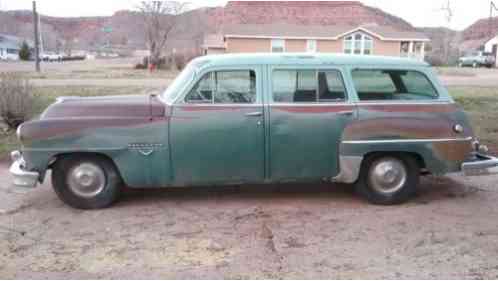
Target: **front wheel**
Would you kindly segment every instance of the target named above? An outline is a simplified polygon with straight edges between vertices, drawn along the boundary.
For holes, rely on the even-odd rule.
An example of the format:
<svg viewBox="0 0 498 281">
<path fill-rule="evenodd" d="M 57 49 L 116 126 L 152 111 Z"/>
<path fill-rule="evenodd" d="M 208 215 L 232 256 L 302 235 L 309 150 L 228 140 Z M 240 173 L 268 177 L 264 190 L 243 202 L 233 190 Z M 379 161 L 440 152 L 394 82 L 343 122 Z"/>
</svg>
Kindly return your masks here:
<svg viewBox="0 0 498 281">
<path fill-rule="evenodd" d="M 367 158 L 362 165 L 359 179 L 355 186 L 357 192 L 371 203 L 381 205 L 391 205 L 400 204 L 405 202 L 415 195 L 417 187 L 419 183 L 420 168 L 416 161 L 413 157 L 406 155 L 387 155 L 385 156 L 375 156 Z"/>
<path fill-rule="evenodd" d="M 52 181 L 53 187 L 56 193 L 61 200 L 72 207 L 80 209 L 98 209 L 108 207 L 116 201 L 119 195 L 122 182 L 118 172 L 113 163 L 105 157 L 81 155 L 64 156 L 57 160 L 54 165 L 52 171 Z"/>
</svg>

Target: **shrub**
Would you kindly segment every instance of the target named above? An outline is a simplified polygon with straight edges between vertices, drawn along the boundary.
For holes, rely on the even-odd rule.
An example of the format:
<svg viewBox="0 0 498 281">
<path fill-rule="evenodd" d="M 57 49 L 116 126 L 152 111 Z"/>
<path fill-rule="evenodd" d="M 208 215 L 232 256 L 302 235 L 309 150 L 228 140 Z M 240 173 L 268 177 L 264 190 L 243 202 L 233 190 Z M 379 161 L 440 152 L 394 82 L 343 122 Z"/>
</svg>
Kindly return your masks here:
<svg viewBox="0 0 498 281">
<path fill-rule="evenodd" d="M 161 57 L 157 62 L 156 68 L 160 70 L 171 70 L 172 62 L 172 61 L 171 57 Z"/>
<path fill-rule="evenodd" d="M 187 63 L 186 58 L 184 54 L 179 53 L 174 55 L 174 59 L 175 65 L 177 70 L 183 70 Z"/>
<path fill-rule="evenodd" d="M 24 79 L 15 74 L 0 74 L 0 117 L 7 126 L 11 129 L 17 129 L 18 126 L 32 117 L 34 101 L 34 98 L 32 92 L 32 87 L 27 79 Z"/>
<path fill-rule="evenodd" d="M 31 55 L 31 51 L 29 46 L 26 41 L 23 41 L 23 42 L 19 51 L 19 58 L 22 60 L 26 61 L 30 59 Z"/>
<path fill-rule="evenodd" d="M 135 64 L 134 69 L 140 70 L 147 69 L 148 69 L 149 63 L 149 59 L 148 57 L 144 57 L 142 60 L 142 62 L 140 63 Z"/>
<path fill-rule="evenodd" d="M 147 65 L 146 67 L 145 65 L 141 63 L 138 63 L 134 65 L 134 69 L 138 70 L 142 70 L 147 69 Z"/>
</svg>

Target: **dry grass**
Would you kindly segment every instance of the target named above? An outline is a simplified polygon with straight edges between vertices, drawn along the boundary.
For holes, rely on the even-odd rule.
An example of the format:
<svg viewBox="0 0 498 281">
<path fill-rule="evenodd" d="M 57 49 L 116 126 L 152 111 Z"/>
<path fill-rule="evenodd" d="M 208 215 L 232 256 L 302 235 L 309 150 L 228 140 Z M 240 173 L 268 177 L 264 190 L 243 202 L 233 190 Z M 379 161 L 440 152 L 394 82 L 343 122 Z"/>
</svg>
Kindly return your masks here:
<svg viewBox="0 0 498 281">
<path fill-rule="evenodd" d="M 179 73 L 176 71 L 170 71 L 158 70 L 152 73 L 147 70 L 135 70 L 134 66 L 137 62 L 141 62 L 139 58 L 126 58 L 128 59 L 98 60 L 77 61 L 58 63 L 42 63 L 42 73 L 35 73 L 33 67 L 33 62 L 22 62 L 10 63 L 0 62 L 0 72 L 18 73 L 27 78 L 36 79 L 141 79 L 145 78 L 150 79 L 172 79 Z"/>
<path fill-rule="evenodd" d="M 493 153 L 498 153 L 498 88 L 459 87 L 458 87 L 449 89 L 451 94 L 455 99 L 464 109 L 466 111 L 474 129 L 476 135 L 484 144 L 488 145 Z"/>
<path fill-rule="evenodd" d="M 437 67 L 436 70 L 437 74 L 441 76 L 460 77 L 472 77 L 477 76 L 477 71 L 471 68 L 465 68 L 445 67 Z"/>
</svg>

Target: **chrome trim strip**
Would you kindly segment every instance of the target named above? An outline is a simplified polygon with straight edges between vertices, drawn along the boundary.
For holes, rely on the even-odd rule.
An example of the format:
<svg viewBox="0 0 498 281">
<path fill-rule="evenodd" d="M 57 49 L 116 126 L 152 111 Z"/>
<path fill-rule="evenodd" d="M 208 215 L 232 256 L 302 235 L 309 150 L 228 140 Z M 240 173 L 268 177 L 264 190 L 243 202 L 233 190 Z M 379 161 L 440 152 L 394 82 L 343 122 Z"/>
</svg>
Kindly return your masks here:
<svg viewBox="0 0 498 281">
<path fill-rule="evenodd" d="M 35 148 L 37 149 L 30 148 L 32 149 L 28 148 L 23 149 L 24 152 L 53 152 L 57 153 L 60 152 L 88 152 L 109 151 L 114 151 L 127 150 L 129 146 L 124 146 L 126 147 L 114 148 L 65 148 L 61 148 L 45 149 L 41 149 Z"/>
<path fill-rule="evenodd" d="M 271 103 L 268 105 L 272 107 L 276 106 L 293 107 L 314 107 L 333 106 L 355 106 L 355 104 L 354 103 L 346 102 L 342 102 L 340 103 Z"/>
<path fill-rule="evenodd" d="M 465 141 L 470 141 L 474 138 L 470 137 L 466 137 L 468 138 L 458 138 L 436 139 L 404 139 L 382 140 L 360 140 L 342 141 L 342 144 L 373 144 L 392 143 L 414 143 L 435 142 L 449 142 L 458 141 L 456 142 Z"/>
<path fill-rule="evenodd" d="M 185 103 L 179 103 L 174 105 L 176 106 L 174 107 L 263 107 L 263 103 L 256 103 L 258 104 L 252 103 L 251 104 L 245 103 L 236 103 L 230 104 L 222 103 L 224 104 L 210 103 L 205 103 L 207 104 L 199 103 L 191 103 L 193 104 Z"/>
<path fill-rule="evenodd" d="M 452 101 L 432 100 L 431 101 L 423 102 L 422 101 L 416 102 L 360 102 L 354 103 L 358 106 L 378 105 L 428 105 L 439 105 L 454 104 L 456 103 Z"/>
<path fill-rule="evenodd" d="M 271 106 L 285 106 L 290 107 L 325 106 L 373 106 L 377 105 L 381 106 L 392 105 L 396 106 L 405 105 L 444 105 L 455 104 L 454 102 L 446 101 L 442 101 L 420 102 L 391 102 L 393 103 L 387 102 L 351 102 L 343 101 L 345 102 L 329 103 L 280 103 L 272 102 L 268 104 Z"/>
</svg>

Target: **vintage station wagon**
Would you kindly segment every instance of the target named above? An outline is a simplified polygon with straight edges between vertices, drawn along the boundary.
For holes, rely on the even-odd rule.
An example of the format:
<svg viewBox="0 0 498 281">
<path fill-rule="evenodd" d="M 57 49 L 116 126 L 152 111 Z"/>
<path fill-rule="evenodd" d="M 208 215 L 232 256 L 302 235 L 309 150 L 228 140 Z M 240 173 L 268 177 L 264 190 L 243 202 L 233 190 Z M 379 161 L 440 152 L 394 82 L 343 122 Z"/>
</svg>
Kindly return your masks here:
<svg viewBox="0 0 498 281">
<path fill-rule="evenodd" d="M 39 119 L 23 124 L 17 131 L 23 149 L 12 153 L 13 162 L 11 169 L 16 186 L 33 187 L 44 181 L 47 170 L 51 169 L 53 187 L 60 198 L 72 207 L 89 209 L 106 207 L 114 202 L 123 186 L 142 188 L 245 184 L 259 184 L 326 181 L 355 184 L 357 192 L 374 204 L 394 204 L 407 201 L 416 191 L 420 175 L 462 172 L 468 175 L 497 173 L 498 159 L 483 155 L 487 149 L 479 144 L 464 113 L 455 103 L 427 64 L 407 59 L 367 56 L 288 54 L 243 54 L 233 55 L 207 56 L 193 60 L 162 95 L 136 96 L 72 97 L 60 98 L 43 113 Z"/>
</svg>

